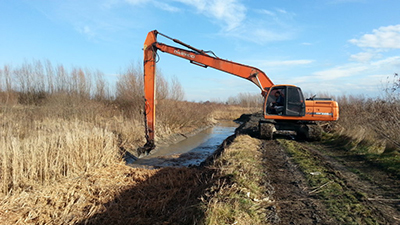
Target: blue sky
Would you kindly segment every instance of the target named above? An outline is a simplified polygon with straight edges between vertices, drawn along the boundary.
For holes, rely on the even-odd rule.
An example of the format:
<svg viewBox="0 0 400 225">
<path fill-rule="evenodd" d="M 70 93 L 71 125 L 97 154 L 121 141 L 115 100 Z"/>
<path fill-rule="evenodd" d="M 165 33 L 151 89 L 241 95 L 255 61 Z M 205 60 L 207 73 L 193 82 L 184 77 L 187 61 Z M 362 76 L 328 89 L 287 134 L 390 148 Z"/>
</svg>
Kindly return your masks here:
<svg viewBox="0 0 400 225">
<path fill-rule="evenodd" d="M 67 67 L 78 66 L 103 71 L 110 82 L 114 82 L 119 73 L 133 63 L 141 63 L 143 56 L 143 43 L 148 32 L 155 29 L 162 33 L 204 50 L 212 50 L 218 57 L 257 67 L 264 71 L 275 84 L 293 84 L 299 86 L 307 93 L 328 93 L 332 95 L 351 94 L 372 97 L 379 96 L 387 77 L 400 72 L 400 0 L 297 0 L 163 0 L 68 0 L 64 1 L 48 0 L 0 0 L 0 50 L 0 65 L 17 66 L 27 60 L 49 60 L 54 64 L 62 64 Z M 177 78 L 183 86 L 187 100 L 201 101 L 210 100 L 224 100 L 241 92 L 260 93 L 259 89 L 253 84 L 245 80 L 216 70 L 197 67 L 184 60 L 171 55 L 160 53 L 160 60 L 157 66 L 167 79 Z M 169 40 L 159 37 L 160 42 L 173 45 Z"/>
</svg>

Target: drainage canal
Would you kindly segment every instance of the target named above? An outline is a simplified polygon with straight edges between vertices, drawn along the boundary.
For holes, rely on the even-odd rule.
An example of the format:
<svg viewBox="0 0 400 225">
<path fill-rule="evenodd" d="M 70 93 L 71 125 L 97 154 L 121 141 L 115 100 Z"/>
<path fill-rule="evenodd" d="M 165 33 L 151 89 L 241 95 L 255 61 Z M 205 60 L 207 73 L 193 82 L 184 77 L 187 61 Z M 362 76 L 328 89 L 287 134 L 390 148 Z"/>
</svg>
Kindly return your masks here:
<svg viewBox="0 0 400 225">
<path fill-rule="evenodd" d="M 137 167 L 155 168 L 166 167 L 179 167 L 198 166 L 217 150 L 218 146 L 229 136 L 233 134 L 238 124 L 230 121 L 224 121 L 213 127 L 204 130 L 193 136 L 187 138 L 177 143 L 167 146 L 163 146 L 157 147 L 155 151 L 151 154 L 138 159 L 134 162 L 130 162 L 130 166 Z"/>
</svg>

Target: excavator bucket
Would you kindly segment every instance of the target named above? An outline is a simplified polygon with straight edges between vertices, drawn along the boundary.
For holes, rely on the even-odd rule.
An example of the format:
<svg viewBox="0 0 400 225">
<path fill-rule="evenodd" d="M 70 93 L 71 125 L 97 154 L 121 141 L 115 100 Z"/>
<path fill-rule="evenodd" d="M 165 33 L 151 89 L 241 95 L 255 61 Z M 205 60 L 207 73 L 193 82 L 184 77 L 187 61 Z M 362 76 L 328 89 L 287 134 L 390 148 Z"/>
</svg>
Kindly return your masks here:
<svg viewBox="0 0 400 225">
<path fill-rule="evenodd" d="M 137 150 L 137 153 L 139 157 L 144 155 L 148 155 L 149 154 L 151 150 L 153 150 L 156 146 L 154 142 L 155 141 L 147 141 L 145 145 L 143 147 L 139 147 Z"/>
</svg>

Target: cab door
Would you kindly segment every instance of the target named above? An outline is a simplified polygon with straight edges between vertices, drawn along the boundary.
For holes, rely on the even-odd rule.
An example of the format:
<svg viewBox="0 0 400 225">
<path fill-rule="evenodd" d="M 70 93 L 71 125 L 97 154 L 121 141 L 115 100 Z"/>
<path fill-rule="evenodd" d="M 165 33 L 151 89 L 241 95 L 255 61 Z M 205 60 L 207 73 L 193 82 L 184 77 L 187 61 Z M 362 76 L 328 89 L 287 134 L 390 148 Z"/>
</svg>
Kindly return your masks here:
<svg viewBox="0 0 400 225">
<path fill-rule="evenodd" d="M 301 90 L 299 87 L 287 85 L 278 85 L 280 86 L 275 86 L 271 88 L 265 100 L 266 101 L 265 106 L 266 111 L 265 111 L 267 115 L 293 116 L 299 117 L 305 115 L 305 103 L 303 95 Z M 282 110 L 279 105 L 278 107 L 276 104 L 277 99 L 279 95 L 284 98 L 284 102 Z"/>
<path fill-rule="evenodd" d="M 287 86 L 287 94 L 286 98 L 287 102 L 286 107 L 286 114 L 284 115 L 291 116 L 304 116 L 305 114 L 305 103 L 303 95 L 301 90 L 299 87 L 291 86 Z"/>
</svg>

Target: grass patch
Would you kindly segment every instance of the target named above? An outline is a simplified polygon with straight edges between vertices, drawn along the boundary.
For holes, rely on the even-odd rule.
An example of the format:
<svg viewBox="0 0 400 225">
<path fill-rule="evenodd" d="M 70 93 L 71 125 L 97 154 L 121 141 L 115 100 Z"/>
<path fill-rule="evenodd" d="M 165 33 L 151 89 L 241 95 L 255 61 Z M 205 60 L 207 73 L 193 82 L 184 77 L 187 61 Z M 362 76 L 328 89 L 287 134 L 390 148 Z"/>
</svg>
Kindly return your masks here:
<svg viewBox="0 0 400 225">
<path fill-rule="evenodd" d="M 382 170 L 400 178 L 400 154 L 398 150 L 395 146 L 387 145 L 378 142 L 364 141 L 358 142 L 353 139 L 349 137 L 344 137 L 340 135 L 336 134 L 325 134 L 323 139 L 323 143 L 329 146 L 333 146 L 341 148 L 347 155 L 352 156 L 362 157 L 364 160 L 372 165 L 382 169 Z M 380 149 L 379 151 L 376 149 Z"/>
<path fill-rule="evenodd" d="M 343 181 L 322 164 L 320 159 L 315 156 L 305 149 L 291 141 L 285 140 L 279 140 L 279 141 L 289 153 L 294 161 L 298 164 L 305 175 L 306 179 L 311 187 L 310 193 L 316 195 L 325 205 L 330 216 L 334 217 L 343 224 L 376 224 L 380 222 L 372 216 L 370 209 L 366 208 L 362 203 L 364 197 L 366 196 L 362 193 L 356 192 L 348 188 Z"/>
<path fill-rule="evenodd" d="M 217 182 L 210 188 L 209 195 L 209 199 L 204 203 L 205 213 L 205 224 L 265 224 L 265 217 L 266 219 L 265 209 L 267 205 L 272 203 L 266 195 L 266 189 L 263 183 L 265 179 L 261 158 L 260 145 L 260 140 L 251 137 L 247 135 L 240 135 L 235 140 L 214 163 L 213 167 L 219 172 L 216 175 Z"/>
<path fill-rule="evenodd" d="M 370 154 L 366 155 L 366 159 L 371 162 L 388 172 L 400 178 L 400 154 L 398 153 L 390 153 L 386 154 L 382 154 L 380 155 L 374 154 Z"/>
</svg>

